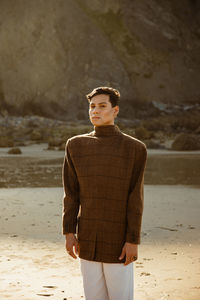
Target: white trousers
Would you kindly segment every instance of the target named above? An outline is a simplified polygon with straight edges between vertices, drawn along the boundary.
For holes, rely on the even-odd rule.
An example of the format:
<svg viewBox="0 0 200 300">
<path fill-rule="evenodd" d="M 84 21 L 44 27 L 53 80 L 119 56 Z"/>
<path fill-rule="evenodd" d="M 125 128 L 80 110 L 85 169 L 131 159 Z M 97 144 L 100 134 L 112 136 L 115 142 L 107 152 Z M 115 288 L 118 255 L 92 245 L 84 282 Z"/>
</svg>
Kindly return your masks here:
<svg viewBox="0 0 200 300">
<path fill-rule="evenodd" d="M 134 269 L 133 262 L 125 266 L 123 263 L 105 263 L 85 260 L 80 258 L 80 266 L 83 279 L 83 284 L 85 295 L 86 300 L 133 300 L 134 282 Z"/>
</svg>

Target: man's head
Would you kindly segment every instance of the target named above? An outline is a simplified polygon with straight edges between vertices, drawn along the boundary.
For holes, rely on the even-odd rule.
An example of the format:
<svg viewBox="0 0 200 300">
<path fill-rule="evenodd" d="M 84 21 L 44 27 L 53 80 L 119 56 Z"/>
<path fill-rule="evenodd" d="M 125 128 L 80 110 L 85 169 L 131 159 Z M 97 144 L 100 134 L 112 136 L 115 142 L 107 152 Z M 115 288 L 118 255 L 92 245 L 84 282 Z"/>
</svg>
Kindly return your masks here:
<svg viewBox="0 0 200 300">
<path fill-rule="evenodd" d="M 113 88 L 109 87 L 99 87 L 94 89 L 91 93 L 87 94 L 86 97 L 88 99 L 89 105 L 89 115 L 91 123 L 96 126 L 109 125 L 113 125 L 114 123 L 114 119 L 116 118 L 119 111 L 119 107 L 118 102 L 119 104 L 120 95 L 119 91 Z"/>
</svg>

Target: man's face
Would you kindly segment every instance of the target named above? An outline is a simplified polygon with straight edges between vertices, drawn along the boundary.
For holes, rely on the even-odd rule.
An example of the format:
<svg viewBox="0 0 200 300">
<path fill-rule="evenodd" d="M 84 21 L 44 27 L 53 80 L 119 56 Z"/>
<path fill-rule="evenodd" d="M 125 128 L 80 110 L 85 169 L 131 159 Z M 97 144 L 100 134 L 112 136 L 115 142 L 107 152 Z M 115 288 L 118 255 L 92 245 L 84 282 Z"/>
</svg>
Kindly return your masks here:
<svg viewBox="0 0 200 300">
<path fill-rule="evenodd" d="M 109 100 L 109 95 L 104 94 L 100 94 L 93 97 L 92 98 L 89 105 L 89 115 L 91 123 L 95 126 L 109 125 L 113 125 L 114 124 L 114 120 L 117 115 L 119 111 L 119 106 L 112 107 L 111 103 Z"/>
</svg>

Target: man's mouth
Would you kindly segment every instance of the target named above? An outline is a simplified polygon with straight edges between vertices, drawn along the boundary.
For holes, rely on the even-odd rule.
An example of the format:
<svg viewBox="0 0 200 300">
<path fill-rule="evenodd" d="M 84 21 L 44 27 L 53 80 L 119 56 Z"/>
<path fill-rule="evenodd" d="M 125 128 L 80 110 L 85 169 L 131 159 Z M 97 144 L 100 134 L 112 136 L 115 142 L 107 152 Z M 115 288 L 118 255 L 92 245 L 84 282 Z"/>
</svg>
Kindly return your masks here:
<svg viewBox="0 0 200 300">
<path fill-rule="evenodd" d="M 92 119 L 100 119 L 100 117 L 92 117 Z"/>
</svg>

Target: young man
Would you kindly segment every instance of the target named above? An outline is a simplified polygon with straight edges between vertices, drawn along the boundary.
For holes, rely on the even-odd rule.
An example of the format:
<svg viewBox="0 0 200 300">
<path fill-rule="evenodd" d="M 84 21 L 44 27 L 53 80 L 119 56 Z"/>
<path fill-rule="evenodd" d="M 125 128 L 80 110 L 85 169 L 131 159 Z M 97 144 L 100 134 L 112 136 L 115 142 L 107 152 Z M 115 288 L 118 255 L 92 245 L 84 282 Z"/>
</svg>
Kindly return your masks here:
<svg viewBox="0 0 200 300">
<path fill-rule="evenodd" d="M 63 169 L 64 202 L 63 215 L 63 233 L 66 237 L 66 251 L 74 258 L 80 257 L 80 265 L 83 278 L 83 283 L 86 300 L 133 300 L 133 262 L 137 259 L 143 209 L 143 190 L 144 172 L 147 156 L 147 151 L 144 143 L 122 132 L 114 122 L 119 110 L 120 93 L 115 89 L 107 87 L 98 87 L 86 96 L 89 103 L 89 118 L 94 127 L 93 132 L 75 136 L 67 140 Z"/>
</svg>

